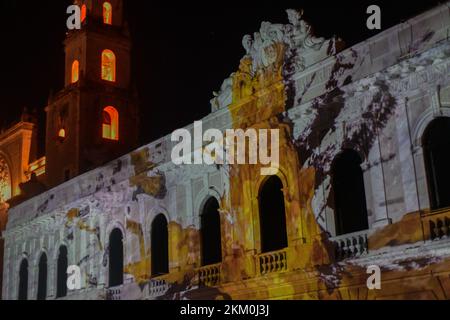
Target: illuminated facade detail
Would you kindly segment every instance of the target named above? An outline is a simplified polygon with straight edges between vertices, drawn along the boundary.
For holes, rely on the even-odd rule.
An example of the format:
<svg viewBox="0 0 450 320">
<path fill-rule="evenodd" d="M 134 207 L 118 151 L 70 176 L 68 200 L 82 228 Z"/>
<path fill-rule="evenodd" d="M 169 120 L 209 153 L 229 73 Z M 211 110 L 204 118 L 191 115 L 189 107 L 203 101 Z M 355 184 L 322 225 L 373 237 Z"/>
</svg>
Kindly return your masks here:
<svg viewBox="0 0 450 320">
<path fill-rule="evenodd" d="M 44 157 L 42 157 L 37 160 L 31 163 L 30 164 L 28 168 L 28 173 L 27 173 L 30 177 L 33 173 L 38 177 L 44 175 L 46 170 L 46 158 Z"/>
<path fill-rule="evenodd" d="M 84 3 L 81 7 L 81 22 L 84 22 L 86 20 L 87 14 L 87 7 Z"/>
<path fill-rule="evenodd" d="M 117 110 L 113 107 L 109 106 L 104 109 L 103 112 L 102 134 L 102 138 L 110 140 L 115 140 L 115 141 L 119 140 L 119 114 Z"/>
<path fill-rule="evenodd" d="M 10 170 L 5 160 L 0 156 L 0 203 L 5 202 L 5 201 L 10 199 L 12 195 L 11 177 Z"/>
<path fill-rule="evenodd" d="M 112 24 L 113 12 L 111 3 L 107 2 L 104 2 L 103 5 L 103 18 L 104 24 L 110 25 Z"/>
<path fill-rule="evenodd" d="M 259 165 L 209 166 L 205 165 L 177 166 L 171 160 L 172 145 L 170 137 L 164 137 L 109 162 L 10 209 L 8 226 L 5 232 L 5 266 L 3 290 L 5 299 L 17 299 L 20 279 L 17 274 L 26 248 L 31 248 L 29 254 L 35 258 L 45 247 L 49 257 L 56 257 L 61 242 L 67 245 L 70 263 L 79 263 L 84 278 L 81 289 L 71 292 L 69 299 L 252 299 L 300 299 L 337 300 L 360 299 L 447 299 L 450 295 L 449 209 L 436 210 L 430 200 L 427 170 L 446 174 L 439 162 L 426 165 L 428 151 L 439 151 L 441 145 L 432 143 L 436 137 L 449 136 L 434 119 L 450 116 L 450 72 L 449 11 L 446 3 L 344 51 L 339 51 L 339 41 L 314 38 L 300 11 L 288 11 L 289 23 L 284 25 L 264 23 L 257 34 L 243 38 L 246 51 L 239 68 L 223 85 L 212 101 L 213 113 L 203 120 L 212 128 L 280 128 L 280 170 L 276 177 L 261 177 Z M 349 197 L 336 191 L 346 176 L 353 187 L 361 182 L 361 173 L 364 186 L 368 229 L 337 223 L 338 211 L 347 208 L 337 199 Z M 162 213 L 167 219 L 169 242 L 169 274 L 151 275 L 152 260 L 159 257 L 159 252 L 152 252 L 153 222 Z M 94 130 L 100 131 L 102 109 L 106 105 L 120 106 L 121 123 L 127 120 L 127 107 L 118 100 L 91 105 L 97 120 Z M 367 265 L 379 265 L 382 271 L 381 290 L 367 290 Z M 36 297 L 37 258 L 30 260 L 30 297 Z M 203 235 L 205 230 L 212 230 L 214 245 L 210 251 Z M 271 223 L 279 231 L 274 242 L 269 237 Z M 55 288 L 54 277 L 49 277 L 49 288 Z"/>
<path fill-rule="evenodd" d="M 72 65 L 72 69 L 71 80 L 72 84 L 75 83 L 77 83 L 79 80 L 79 61 L 77 60 L 75 60 Z"/>
<path fill-rule="evenodd" d="M 110 81 L 111 82 L 115 82 L 116 80 L 116 57 L 114 53 L 110 50 L 104 50 L 102 53 L 102 80 Z"/>
</svg>

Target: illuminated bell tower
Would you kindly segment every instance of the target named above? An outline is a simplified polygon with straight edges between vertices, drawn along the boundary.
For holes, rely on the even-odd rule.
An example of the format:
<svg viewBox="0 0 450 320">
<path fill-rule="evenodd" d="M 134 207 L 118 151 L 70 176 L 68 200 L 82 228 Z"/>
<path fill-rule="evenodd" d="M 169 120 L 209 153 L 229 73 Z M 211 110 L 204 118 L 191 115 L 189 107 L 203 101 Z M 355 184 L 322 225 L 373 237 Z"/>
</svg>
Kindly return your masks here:
<svg viewBox="0 0 450 320">
<path fill-rule="evenodd" d="M 130 52 L 131 46 L 129 34 L 123 16 L 123 0 L 76 0 L 75 4 L 80 6 L 82 25 L 80 30 L 69 31 L 65 43 L 65 88 L 50 98 L 47 108 L 46 157 L 47 186 L 52 187 L 114 159 L 130 151 L 137 146 L 138 134 L 138 114 L 137 99 L 130 82 Z"/>
</svg>

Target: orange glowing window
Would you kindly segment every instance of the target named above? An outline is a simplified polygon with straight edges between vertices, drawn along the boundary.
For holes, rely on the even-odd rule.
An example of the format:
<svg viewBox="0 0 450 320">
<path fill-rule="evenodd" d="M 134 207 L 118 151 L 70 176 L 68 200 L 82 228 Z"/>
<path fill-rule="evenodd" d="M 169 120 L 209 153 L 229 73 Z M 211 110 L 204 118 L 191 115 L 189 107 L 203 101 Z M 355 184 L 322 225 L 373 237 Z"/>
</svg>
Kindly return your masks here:
<svg viewBox="0 0 450 320">
<path fill-rule="evenodd" d="M 102 135 L 104 139 L 115 140 L 119 140 L 119 113 L 114 107 L 110 106 L 106 107 L 103 111 L 103 116 Z"/>
<path fill-rule="evenodd" d="M 114 53 L 110 50 L 104 50 L 102 53 L 102 79 L 107 81 L 114 82 L 116 81 L 116 58 Z"/>
<path fill-rule="evenodd" d="M 81 22 L 84 22 L 87 16 L 87 8 L 85 4 L 83 4 L 81 8 Z"/>
<path fill-rule="evenodd" d="M 112 5 L 108 2 L 104 2 L 103 7 L 103 16 L 104 24 L 112 25 Z"/>
<path fill-rule="evenodd" d="M 62 129 L 60 129 L 58 133 L 58 137 L 62 139 L 66 138 L 66 131 L 63 127 Z"/>
<path fill-rule="evenodd" d="M 79 78 L 79 61 L 77 60 L 75 60 L 72 65 L 72 73 L 71 82 L 74 83 L 78 82 Z"/>
</svg>

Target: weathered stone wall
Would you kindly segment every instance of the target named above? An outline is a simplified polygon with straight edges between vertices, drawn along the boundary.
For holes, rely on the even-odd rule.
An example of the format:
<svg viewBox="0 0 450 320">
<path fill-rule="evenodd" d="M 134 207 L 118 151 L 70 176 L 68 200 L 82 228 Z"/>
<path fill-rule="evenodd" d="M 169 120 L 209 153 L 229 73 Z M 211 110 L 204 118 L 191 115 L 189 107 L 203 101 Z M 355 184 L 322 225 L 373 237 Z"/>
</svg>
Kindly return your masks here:
<svg viewBox="0 0 450 320">
<path fill-rule="evenodd" d="M 430 213 L 421 139 L 427 125 L 438 116 L 450 116 L 450 11 L 447 3 L 342 52 L 338 52 L 339 45 L 335 40 L 315 39 L 299 13 L 289 11 L 290 25 L 263 24 L 260 33 L 244 38 L 245 56 L 238 71 L 225 81 L 212 103 L 213 113 L 203 119 L 203 130 L 235 128 L 280 129 L 280 178 L 283 182 L 289 248 L 271 256 L 283 259 L 285 264 L 266 274 L 261 272 L 261 243 L 259 231 L 258 192 L 264 180 L 260 175 L 260 166 L 216 166 L 196 165 L 176 166 L 169 160 L 174 145 L 167 136 L 103 167 L 93 170 L 12 209 L 5 237 L 6 241 L 3 293 L 8 300 L 17 298 L 19 265 L 24 256 L 30 263 L 29 298 L 36 297 L 39 256 L 45 251 L 49 257 L 48 298 L 55 298 L 56 262 L 59 246 L 64 243 L 69 249 L 69 264 L 79 265 L 83 272 L 83 290 L 69 294 L 72 299 L 105 298 L 108 286 L 108 241 L 110 232 L 118 227 L 124 235 L 125 281 L 120 293 L 122 299 L 159 298 L 208 298 L 258 299 L 279 298 L 320 299 L 445 298 L 450 297 L 450 251 L 446 240 L 430 242 L 429 223 L 450 216 L 448 211 Z M 344 147 L 356 150 L 364 161 L 363 166 L 370 230 L 353 238 L 366 239 L 368 252 L 338 263 L 332 243 L 352 239 L 353 235 L 336 237 L 330 178 L 331 163 Z M 215 197 L 220 203 L 223 261 L 218 267 L 219 281 L 212 286 L 199 286 L 200 258 L 199 217 L 207 197 Z M 150 226 L 157 214 L 164 214 L 169 222 L 169 248 L 170 274 L 154 279 L 150 278 Z M 378 264 L 383 269 L 383 290 L 367 291 L 365 266 Z"/>
</svg>

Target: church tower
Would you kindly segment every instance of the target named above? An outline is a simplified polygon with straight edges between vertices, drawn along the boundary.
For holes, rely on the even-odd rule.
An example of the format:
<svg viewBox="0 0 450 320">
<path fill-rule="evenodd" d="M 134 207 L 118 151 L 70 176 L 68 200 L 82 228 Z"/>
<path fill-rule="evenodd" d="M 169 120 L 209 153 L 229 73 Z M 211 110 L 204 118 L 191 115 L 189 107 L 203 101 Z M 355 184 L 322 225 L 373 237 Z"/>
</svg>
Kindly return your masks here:
<svg viewBox="0 0 450 320">
<path fill-rule="evenodd" d="M 49 104 L 46 109 L 47 115 L 46 150 L 46 185 L 53 187 L 122 155 L 137 147 L 138 133 L 138 114 L 137 99 L 130 82 L 130 54 L 131 44 L 128 30 L 123 15 L 123 0 L 75 0 L 75 4 L 80 6 L 82 26 L 80 30 L 69 31 L 65 41 L 65 88 L 57 94 L 49 98 Z"/>
</svg>

